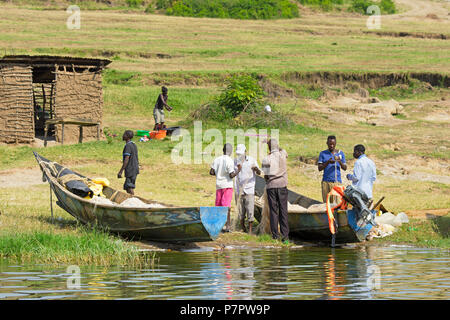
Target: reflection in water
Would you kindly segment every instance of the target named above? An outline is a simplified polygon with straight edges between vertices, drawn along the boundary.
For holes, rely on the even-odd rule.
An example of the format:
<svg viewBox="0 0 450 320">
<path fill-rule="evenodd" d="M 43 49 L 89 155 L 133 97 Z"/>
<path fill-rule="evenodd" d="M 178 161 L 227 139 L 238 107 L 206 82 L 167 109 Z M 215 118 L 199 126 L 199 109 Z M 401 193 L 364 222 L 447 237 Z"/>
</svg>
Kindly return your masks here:
<svg viewBox="0 0 450 320">
<path fill-rule="evenodd" d="M 0 260 L 0 299 L 222 299 L 430 299 L 450 299 L 450 257 L 448 251 L 441 250 L 405 247 L 361 247 L 349 248 L 315 248 L 268 250 L 237 250 L 218 252 L 168 252 L 159 254 L 160 264 L 154 269 L 142 269 L 136 270 L 119 267 L 108 268 L 100 267 L 81 267 L 81 288 L 68 290 L 66 266 L 55 268 L 43 265 L 12 265 Z"/>
<path fill-rule="evenodd" d="M 344 278 L 340 276 L 336 267 L 335 254 L 335 250 L 333 247 L 332 253 L 328 255 L 328 261 L 324 262 L 325 268 L 325 291 L 327 296 L 332 300 L 336 300 L 343 296 L 345 291 L 344 286 L 340 283 L 336 283 L 343 281 Z"/>
</svg>

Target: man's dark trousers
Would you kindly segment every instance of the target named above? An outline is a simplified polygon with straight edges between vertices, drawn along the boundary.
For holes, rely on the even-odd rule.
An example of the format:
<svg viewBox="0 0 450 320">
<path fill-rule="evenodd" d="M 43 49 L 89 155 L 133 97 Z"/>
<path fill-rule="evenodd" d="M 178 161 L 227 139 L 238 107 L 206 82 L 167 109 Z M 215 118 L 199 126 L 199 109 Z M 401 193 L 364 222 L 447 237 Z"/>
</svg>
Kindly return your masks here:
<svg viewBox="0 0 450 320">
<path fill-rule="evenodd" d="M 270 224 L 271 228 L 272 238 L 278 239 L 278 224 L 280 225 L 280 229 L 281 235 L 283 240 L 287 240 L 289 235 L 288 216 L 288 191 L 286 186 L 282 188 L 275 188 L 267 189 L 267 194 L 270 212 Z"/>
</svg>

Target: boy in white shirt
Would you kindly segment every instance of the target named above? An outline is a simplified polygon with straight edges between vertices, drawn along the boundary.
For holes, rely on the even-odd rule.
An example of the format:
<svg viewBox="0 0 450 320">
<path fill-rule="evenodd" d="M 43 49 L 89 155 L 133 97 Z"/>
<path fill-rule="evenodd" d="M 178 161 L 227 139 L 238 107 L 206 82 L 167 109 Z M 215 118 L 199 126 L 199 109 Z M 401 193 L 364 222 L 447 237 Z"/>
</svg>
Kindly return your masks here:
<svg viewBox="0 0 450 320">
<path fill-rule="evenodd" d="M 233 159 L 230 157 L 232 153 L 232 147 L 230 143 L 226 143 L 223 148 L 223 155 L 215 159 L 211 165 L 210 175 L 216 175 L 216 195 L 215 206 L 223 206 L 228 207 L 228 213 L 226 227 L 224 231 L 229 233 L 230 229 L 230 220 L 231 202 L 233 194 L 233 179 L 241 170 L 235 171 Z"/>
</svg>

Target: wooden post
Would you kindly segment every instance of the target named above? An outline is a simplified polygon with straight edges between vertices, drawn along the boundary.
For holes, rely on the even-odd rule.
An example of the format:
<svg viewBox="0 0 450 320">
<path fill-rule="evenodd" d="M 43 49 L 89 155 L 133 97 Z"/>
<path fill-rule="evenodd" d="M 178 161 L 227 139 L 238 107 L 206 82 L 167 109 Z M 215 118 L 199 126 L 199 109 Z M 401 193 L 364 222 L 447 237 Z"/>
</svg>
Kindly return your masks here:
<svg viewBox="0 0 450 320">
<path fill-rule="evenodd" d="M 62 123 L 62 134 L 61 143 L 63 146 L 64 142 L 64 123 Z"/>
<path fill-rule="evenodd" d="M 47 141 L 48 129 L 48 124 L 44 124 L 44 147 L 48 146 L 47 145 Z"/>
<path fill-rule="evenodd" d="M 52 197 L 52 188 L 51 183 L 49 180 L 50 190 L 50 199 L 51 215 L 51 219 L 52 223 L 54 223 L 53 212 L 53 207 L 52 202 L 53 204 Z"/>
<path fill-rule="evenodd" d="M 79 127 L 79 143 L 82 143 L 83 135 L 83 127 L 81 124 Z"/>
<path fill-rule="evenodd" d="M 99 141 L 100 137 L 100 125 L 98 122 L 97 127 L 97 141 Z"/>
</svg>

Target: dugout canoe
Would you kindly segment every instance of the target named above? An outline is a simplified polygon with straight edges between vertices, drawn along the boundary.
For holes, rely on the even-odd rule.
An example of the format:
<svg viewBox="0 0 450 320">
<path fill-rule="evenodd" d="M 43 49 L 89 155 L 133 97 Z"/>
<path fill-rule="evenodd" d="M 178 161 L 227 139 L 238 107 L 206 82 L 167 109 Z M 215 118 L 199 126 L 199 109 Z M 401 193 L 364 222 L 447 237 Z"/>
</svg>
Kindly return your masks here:
<svg viewBox="0 0 450 320">
<path fill-rule="evenodd" d="M 43 180 L 49 182 L 50 186 L 57 198 L 56 204 L 82 223 L 96 226 L 114 233 L 120 234 L 129 238 L 168 242 L 190 242 L 211 241 L 217 238 L 226 222 L 228 207 L 179 207 L 150 200 L 134 196 L 147 204 L 159 204 L 165 206 L 164 208 L 132 208 L 118 206 L 122 202 L 132 196 L 126 193 L 109 187 L 103 187 L 103 195 L 118 205 L 97 204 L 91 200 L 83 198 L 71 192 L 58 182 L 57 176 L 64 170 L 69 170 L 80 177 L 90 179 L 59 164 L 51 161 L 33 152 L 38 163 L 43 173 Z"/>
<path fill-rule="evenodd" d="M 310 213 L 304 212 L 302 213 L 288 212 L 289 237 L 290 236 L 307 241 L 331 242 L 332 235 L 329 229 L 328 218 L 326 211 Z M 336 243 L 352 243 L 364 241 L 372 226 L 368 225 L 362 228 L 357 227 L 357 214 L 356 209 L 350 209 L 346 210 L 339 210 L 334 214 L 338 224 L 336 236 Z M 292 204 L 297 204 L 305 208 L 315 204 L 322 204 L 322 202 L 312 199 L 288 189 L 288 202 Z M 263 196 L 265 187 L 265 179 L 256 175 L 255 196 L 259 197 Z M 261 221 L 262 213 L 262 205 L 255 200 L 254 213 L 256 220 Z"/>
</svg>

